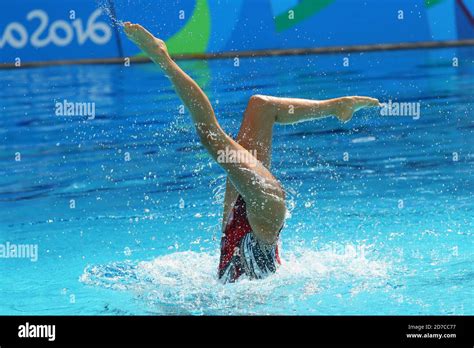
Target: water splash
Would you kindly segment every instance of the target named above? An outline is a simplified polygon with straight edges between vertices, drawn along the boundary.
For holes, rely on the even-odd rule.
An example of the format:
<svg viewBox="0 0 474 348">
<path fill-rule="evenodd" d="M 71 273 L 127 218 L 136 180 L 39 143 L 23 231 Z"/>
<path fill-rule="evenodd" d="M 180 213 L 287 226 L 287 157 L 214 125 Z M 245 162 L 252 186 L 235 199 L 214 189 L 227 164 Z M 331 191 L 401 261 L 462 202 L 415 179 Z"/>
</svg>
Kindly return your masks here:
<svg viewBox="0 0 474 348">
<path fill-rule="evenodd" d="M 276 274 L 260 281 L 252 281 L 244 278 L 233 284 L 223 284 L 218 281 L 217 276 L 218 255 L 204 252 L 199 253 L 191 251 L 178 252 L 156 258 L 150 261 L 133 262 L 129 261 L 86 267 L 79 280 L 85 284 L 116 290 L 132 292 L 138 301 L 145 302 L 152 313 L 171 314 L 278 314 L 280 303 L 289 303 L 289 294 L 293 294 L 293 302 L 305 299 L 310 296 L 318 296 L 327 291 L 335 280 L 339 285 L 349 286 L 350 296 L 385 285 L 388 276 L 390 265 L 384 261 L 370 259 L 363 255 L 358 255 L 352 252 L 337 253 L 333 248 L 318 251 L 302 249 L 285 254 L 282 264 Z"/>
<path fill-rule="evenodd" d="M 120 27 L 124 27 L 124 23 L 123 21 L 116 18 L 116 16 L 114 6 L 112 1 L 108 0 L 96 0 L 97 6 L 97 7 L 101 9 L 105 15 L 107 15 L 113 24 L 114 25 Z"/>
</svg>

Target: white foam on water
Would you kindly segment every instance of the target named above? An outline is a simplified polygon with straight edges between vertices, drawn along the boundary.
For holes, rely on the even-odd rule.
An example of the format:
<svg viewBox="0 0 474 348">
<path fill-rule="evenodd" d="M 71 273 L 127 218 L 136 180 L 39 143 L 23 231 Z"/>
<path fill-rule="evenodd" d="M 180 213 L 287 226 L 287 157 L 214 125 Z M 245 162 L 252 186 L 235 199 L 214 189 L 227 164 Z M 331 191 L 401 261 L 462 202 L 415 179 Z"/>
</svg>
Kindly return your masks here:
<svg viewBox="0 0 474 348">
<path fill-rule="evenodd" d="M 288 297 L 293 296 L 299 299 L 316 295 L 324 289 L 329 281 L 350 286 L 352 295 L 386 283 L 390 266 L 387 262 L 379 260 L 371 260 L 364 255 L 358 255 L 354 252 L 338 253 L 331 249 L 317 251 L 305 249 L 285 253 L 277 273 L 262 280 L 250 280 L 243 278 L 232 284 L 222 284 L 217 278 L 218 255 L 213 253 L 186 251 L 158 257 L 150 261 L 132 262 L 116 262 L 105 265 L 87 266 L 79 280 L 85 284 L 112 289 L 132 292 L 137 299 L 146 302 L 151 313 L 166 314 L 262 314 L 262 306 L 272 303 L 288 302 Z M 356 250 L 352 246 L 347 250 Z"/>
</svg>

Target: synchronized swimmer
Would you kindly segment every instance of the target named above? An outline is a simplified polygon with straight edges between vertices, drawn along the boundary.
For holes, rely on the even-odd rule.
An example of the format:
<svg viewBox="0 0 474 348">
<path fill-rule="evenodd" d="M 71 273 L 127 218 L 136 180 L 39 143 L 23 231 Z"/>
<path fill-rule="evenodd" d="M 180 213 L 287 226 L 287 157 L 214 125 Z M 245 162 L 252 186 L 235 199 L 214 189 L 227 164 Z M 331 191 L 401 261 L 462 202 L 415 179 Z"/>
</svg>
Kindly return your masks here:
<svg viewBox="0 0 474 348">
<path fill-rule="evenodd" d="M 126 22 L 123 27 L 127 36 L 159 66 L 170 80 L 179 96 L 190 112 L 191 118 L 201 142 L 211 156 L 227 173 L 227 178 L 222 227 L 221 253 L 217 276 L 225 283 L 234 282 L 243 275 L 251 279 L 261 279 L 275 272 L 281 262 L 279 257 L 277 242 L 283 227 L 286 213 L 285 192 L 281 184 L 270 172 L 271 162 L 272 131 L 274 124 L 289 124 L 332 116 L 343 122 L 349 121 L 357 110 L 367 107 L 380 107 L 378 99 L 368 97 L 350 96 L 326 100 L 313 100 L 256 95 L 250 97 L 239 132 L 235 140 L 226 134 L 219 124 L 209 100 L 201 89 L 171 58 L 163 41 L 155 37 L 140 25 Z M 222 160 L 222 153 L 239 154 L 239 158 L 245 160 Z"/>
</svg>

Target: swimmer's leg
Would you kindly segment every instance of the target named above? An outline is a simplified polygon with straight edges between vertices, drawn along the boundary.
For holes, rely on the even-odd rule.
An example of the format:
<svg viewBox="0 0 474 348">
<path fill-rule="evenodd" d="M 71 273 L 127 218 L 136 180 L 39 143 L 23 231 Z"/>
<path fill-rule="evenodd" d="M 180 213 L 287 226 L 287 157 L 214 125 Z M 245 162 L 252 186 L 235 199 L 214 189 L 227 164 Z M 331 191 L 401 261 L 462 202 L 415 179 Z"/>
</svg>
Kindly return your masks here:
<svg viewBox="0 0 474 348">
<path fill-rule="evenodd" d="M 268 107 L 273 109 L 275 116 L 275 123 L 289 124 L 332 116 L 336 117 L 342 122 L 348 122 L 352 117 L 355 112 L 363 108 L 380 106 L 379 101 L 374 98 L 362 96 L 350 96 L 324 100 L 314 100 L 294 98 L 280 98 L 269 96 L 260 96 L 267 100 Z"/>
<path fill-rule="evenodd" d="M 218 123 L 211 105 L 207 97 L 197 84 L 173 62 L 169 56 L 164 42 L 158 39 L 139 25 L 126 22 L 125 27 L 125 32 L 150 58 L 162 68 L 171 81 L 177 93 L 189 110 L 197 132 L 203 145 L 214 159 L 227 173 L 229 178 L 233 185 L 242 196 L 246 203 L 248 220 L 256 237 L 267 243 L 274 243 L 278 237 L 278 233 L 283 223 L 286 211 L 284 199 L 284 192 L 280 184 L 273 176 L 267 168 L 242 146 L 228 136 L 222 129 Z M 241 161 L 233 161 L 222 155 L 231 151 L 238 155 Z"/>
<path fill-rule="evenodd" d="M 265 100 L 259 96 L 252 96 L 248 102 L 236 140 L 239 144 L 254 154 L 257 158 L 266 168 L 270 169 L 271 163 L 271 155 L 273 128 L 275 117 Z M 230 180 L 227 177 L 224 204 L 222 226 L 222 232 L 225 228 L 229 214 L 233 207 L 239 193 Z"/>
<path fill-rule="evenodd" d="M 294 98 L 279 98 L 270 96 L 254 95 L 249 100 L 236 141 L 246 149 L 257 154 L 258 160 L 264 164 L 264 166 L 270 169 L 271 165 L 272 130 L 275 123 L 287 124 L 301 122 L 331 116 L 335 116 L 342 122 L 347 122 L 352 116 L 355 111 L 365 107 L 378 106 L 379 104 L 378 100 L 373 98 L 356 96 L 344 97 L 320 101 Z M 227 217 L 237 197 L 238 193 L 231 181 L 227 180 L 225 197 L 224 202 L 224 213 L 222 229 L 224 229 Z"/>
</svg>

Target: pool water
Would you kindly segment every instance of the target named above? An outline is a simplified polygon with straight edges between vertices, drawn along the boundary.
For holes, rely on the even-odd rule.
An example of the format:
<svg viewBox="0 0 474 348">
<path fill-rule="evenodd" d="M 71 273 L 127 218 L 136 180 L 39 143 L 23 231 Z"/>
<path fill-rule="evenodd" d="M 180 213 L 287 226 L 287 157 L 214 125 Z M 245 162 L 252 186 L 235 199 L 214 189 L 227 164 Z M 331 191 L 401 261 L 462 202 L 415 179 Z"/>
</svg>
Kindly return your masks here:
<svg viewBox="0 0 474 348">
<path fill-rule="evenodd" d="M 207 92 L 223 128 L 235 137 L 249 96 L 258 94 L 318 99 L 347 95 L 369 95 L 384 101 L 420 103 L 420 116 L 381 116 L 377 109 L 359 111 L 350 123 L 342 124 L 331 118 L 275 128 L 272 170 L 287 190 L 288 217 L 281 235 L 282 265 L 277 274 L 260 281 L 243 280 L 223 286 L 216 278 L 225 174 L 205 152 L 166 77 L 152 64 L 125 66 L 115 65 L 65 66 L 0 71 L 0 243 L 33 244 L 38 246 L 38 262 L 23 258 L 0 258 L 0 314 L 66 315 L 171 314 L 313 314 L 317 315 L 366 314 L 474 314 L 473 294 L 474 284 L 474 140 L 474 48 L 241 59 L 236 67 L 234 59 L 178 62 Z M 55 103 L 65 101 L 95 103 L 95 117 L 55 116 Z M 458 58 L 458 66 L 453 66 L 453 58 Z"/>
</svg>

